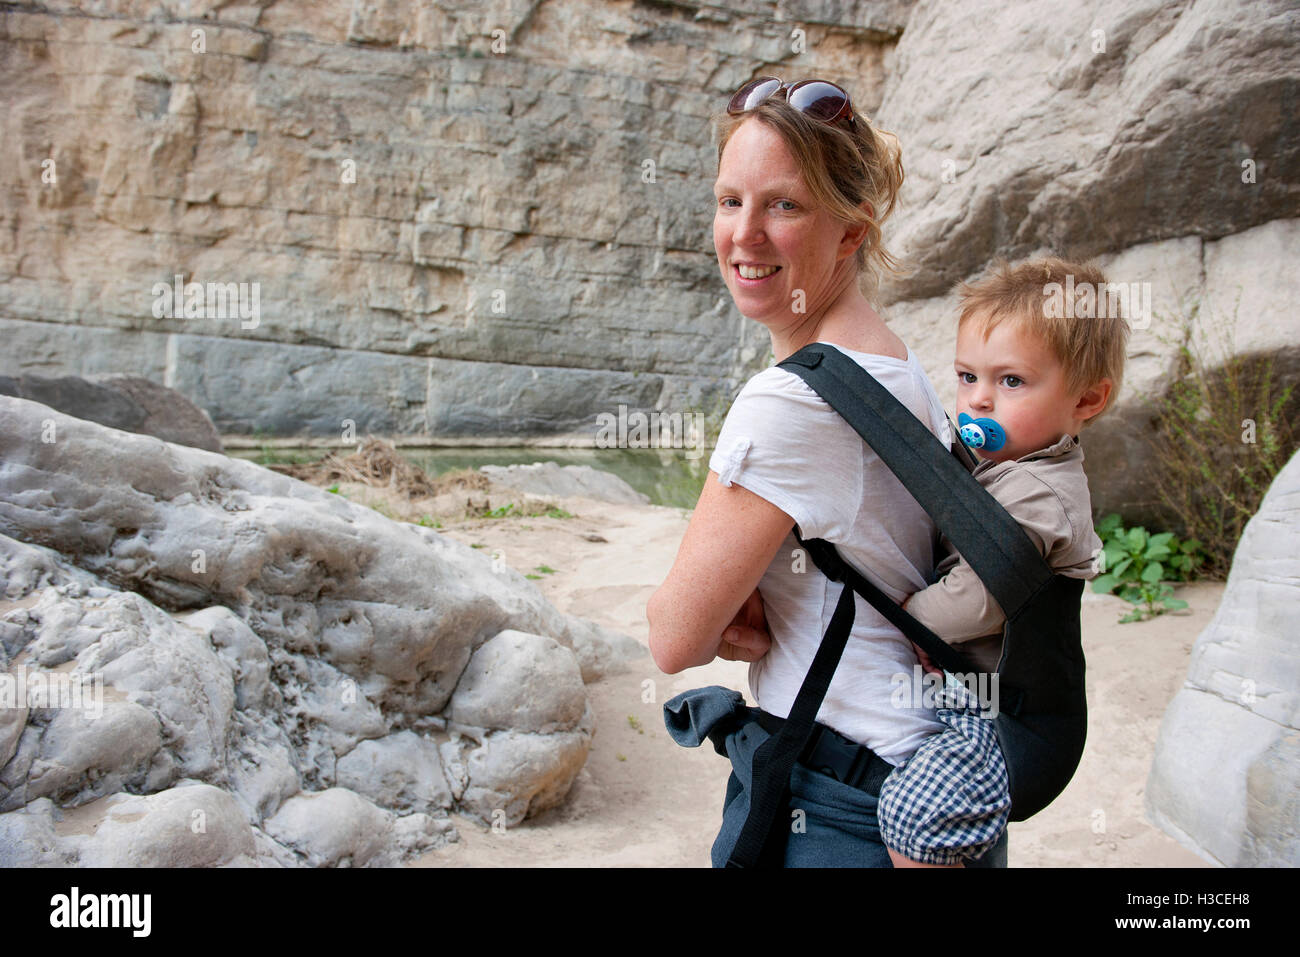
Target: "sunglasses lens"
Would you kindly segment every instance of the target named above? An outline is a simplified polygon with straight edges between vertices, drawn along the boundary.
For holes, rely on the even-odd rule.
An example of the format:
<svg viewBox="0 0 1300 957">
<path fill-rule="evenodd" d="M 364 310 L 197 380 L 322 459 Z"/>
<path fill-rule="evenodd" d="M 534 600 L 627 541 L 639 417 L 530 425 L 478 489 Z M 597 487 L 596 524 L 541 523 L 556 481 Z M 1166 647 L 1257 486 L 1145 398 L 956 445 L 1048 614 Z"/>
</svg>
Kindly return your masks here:
<svg viewBox="0 0 1300 957">
<path fill-rule="evenodd" d="M 761 77 L 740 88 L 733 96 L 728 105 L 728 112 L 733 113 L 739 113 L 753 108 L 777 91 L 782 86 L 782 81 L 772 77 Z"/>
<path fill-rule="evenodd" d="M 845 112 L 848 102 L 848 96 L 845 91 L 834 85 L 827 82 L 814 80 L 798 84 L 790 90 L 788 97 L 790 104 L 796 109 L 814 118 L 824 122 L 832 122 Z"/>
</svg>

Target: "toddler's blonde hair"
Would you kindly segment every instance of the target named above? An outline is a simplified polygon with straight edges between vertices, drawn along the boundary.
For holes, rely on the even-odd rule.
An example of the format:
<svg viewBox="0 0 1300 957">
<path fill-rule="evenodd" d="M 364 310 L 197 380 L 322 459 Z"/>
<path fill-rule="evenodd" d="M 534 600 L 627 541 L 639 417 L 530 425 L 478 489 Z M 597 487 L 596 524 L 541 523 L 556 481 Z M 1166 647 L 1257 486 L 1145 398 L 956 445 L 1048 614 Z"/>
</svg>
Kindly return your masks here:
<svg viewBox="0 0 1300 957">
<path fill-rule="evenodd" d="M 1080 393 L 1109 377 L 1114 385 L 1103 408 L 1083 425 L 1090 424 L 1114 405 L 1121 386 L 1130 326 L 1109 295 L 1107 281 L 1101 270 L 1093 265 L 1048 256 L 1014 265 L 999 259 L 985 277 L 973 283 L 962 283 L 959 288 L 960 301 L 959 332 L 970 321 L 980 321 L 985 341 L 994 327 L 1005 321 L 1014 322 L 1021 331 L 1043 342 L 1065 370 L 1067 392 Z M 1068 289 L 1074 289 L 1074 303 L 1063 303 Z M 1085 297 L 1094 296 L 1091 309 Z"/>
</svg>

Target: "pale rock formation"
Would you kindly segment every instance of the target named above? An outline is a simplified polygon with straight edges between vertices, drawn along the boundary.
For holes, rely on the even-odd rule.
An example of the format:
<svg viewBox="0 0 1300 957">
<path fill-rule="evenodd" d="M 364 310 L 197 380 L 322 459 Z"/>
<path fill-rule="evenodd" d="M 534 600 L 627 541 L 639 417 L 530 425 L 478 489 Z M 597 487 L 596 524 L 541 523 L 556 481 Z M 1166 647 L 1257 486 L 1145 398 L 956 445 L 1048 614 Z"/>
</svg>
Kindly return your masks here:
<svg viewBox="0 0 1300 957">
<path fill-rule="evenodd" d="M 1300 527 L 1300 457 L 1298 453 L 1276 477 L 1258 512 L 1247 525 L 1237 549 L 1218 612 L 1194 644 L 1185 686 L 1176 695 L 1163 718 L 1146 792 L 1147 811 L 1155 823 L 1192 850 L 1223 867 L 1300 866 L 1300 649 L 1295 622 L 1300 603 L 1300 553 L 1295 546 Z"/>
<path fill-rule="evenodd" d="M 387 865 L 456 837 L 448 813 L 458 809 L 510 825 L 563 800 L 585 760 L 595 730 L 583 681 L 622 666 L 638 643 L 555 610 L 523 576 L 427 528 L 398 523 L 332 494 L 246 462 L 71 418 L 28 400 L 0 396 L 0 679 L 11 698 L 18 679 L 96 678 L 101 692 L 75 702 L 25 695 L 0 713 L 0 863 L 91 863 L 127 865 Z M 207 822 L 207 839 L 179 839 L 196 808 Z"/>
<path fill-rule="evenodd" d="M 623 504 L 642 504 L 650 502 L 648 496 L 638 492 L 617 475 L 586 466 L 571 465 L 561 466 L 554 462 L 536 462 L 507 466 L 481 466 L 480 470 L 495 484 L 539 497 L 565 497 L 576 496 Z"/>
</svg>

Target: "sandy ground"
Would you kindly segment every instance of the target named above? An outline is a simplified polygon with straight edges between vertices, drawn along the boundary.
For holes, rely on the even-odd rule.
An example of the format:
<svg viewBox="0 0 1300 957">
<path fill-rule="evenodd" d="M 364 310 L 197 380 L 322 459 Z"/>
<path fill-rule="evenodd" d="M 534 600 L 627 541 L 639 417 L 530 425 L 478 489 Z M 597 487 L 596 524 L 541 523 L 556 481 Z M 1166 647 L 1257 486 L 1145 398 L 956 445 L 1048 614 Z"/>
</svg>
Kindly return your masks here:
<svg viewBox="0 0 1300 957">
<path fill-rule="evenodd" d="M 682 690 L 710 684 L 726 685 L 748 694 L 745 664 L 721 661 L 671 677 L 659 671 L 648 654 L 623 672 L 587 686 L 598 723 L 593 749 L 565 804 L 498 833 L 469 817 L 457 816 L 460 842 L 421 857 L 413 867 L 628 866 L 709 866 L 709 849 L 718 827 L 729 763 L 709 747 L 682 749 L 666 735 L 661 704 Z M 1143 793 L 1163 710 L 1184 680 L 1191 646 L 1215 611 L 1224 585 L 1212 581 L 1178 588 L 1190 609 L 1142 623 L 1116 624 L 1127 603 L 1086 592 L 1082 618 L 1091 708 L 1088 747 L 1072 784 L 1052 806 L 1027 822 L 1010 825 L 1009 864 L 1015 866 L 1210 866 L 1145 820 Z M 648 506 L 630 507 L 580 500 L 561 501 L 574 518 L 529 517 L 444 522 L 446 535 L 502 552 L 505 561 L 522 572 L 541 575 L 536 583 L 559 609 L 591 619 L 647 642 L 644 605 L 670 568 L 689 518 L 685 510 Z"/>
</svg>

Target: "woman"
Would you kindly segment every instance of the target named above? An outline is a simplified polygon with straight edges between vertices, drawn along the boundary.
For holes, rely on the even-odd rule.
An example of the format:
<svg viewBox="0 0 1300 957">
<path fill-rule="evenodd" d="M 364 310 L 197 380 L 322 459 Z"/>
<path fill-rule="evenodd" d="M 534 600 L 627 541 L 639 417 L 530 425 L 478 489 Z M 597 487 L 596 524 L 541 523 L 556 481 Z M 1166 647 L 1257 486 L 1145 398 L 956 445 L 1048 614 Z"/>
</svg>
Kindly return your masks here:
<svg viewBox="0 0 1300 957">
<path fill-rule="evenodd" d="M 709 474 L 673 567 L 647 605 L 651 651 L 659 667 L 670 674 L 720 658 L 750 661 L 750 686 L 762 713 L 748 712 L 734 692 L 707 688 L 691 705 L 691 744 L 698 744 L 712 725 L 728 715 L 741 724 L 726 740 L 733 767 L 713 863 L 724 863 L 748 808 L 748 759 L 788 713 L 831 617 L 842 586 L 831 582 L 803 555 L 793 530 L 834 543 L 845 558 L 898 602 L 930 582 L 938 536 L 932 521 L 855 431 L 797 376 L 774 366 L 751 378 L 733 403 L 710 461 Z M 953 441 L 946 414 L 915 356 L 869 304 L 860 285 L 894 264 L 881 242 L 880 225 L 891 212 L 903 175 L 897 142 L 855 113 L 845 90 L 817 79 L 788 85 L 762 77 L 739 89 L 717 121 L 719 149 L 714 238 L 721 274 L 741 314 L 766 326 L 777 363 L 813 341 L 834 345 L 869 371 L 946 444 Z M 793 833 L 786 851 L 786 865 L 890 866 L 873 818 L 879 783 L 890 767 L 903 763 L 929 734 L 942 730 L 932 710 L 897 701 L 895 675 L 911 676 L 918 659 L 910 643 L 859 596 L 854 629 L 818 715 L 818 748 L 838 777 L 797 764 L 792 780 Z M 986 867 L 1005 862 L 1005 843 L 980 859 Z"/>
</svg>

